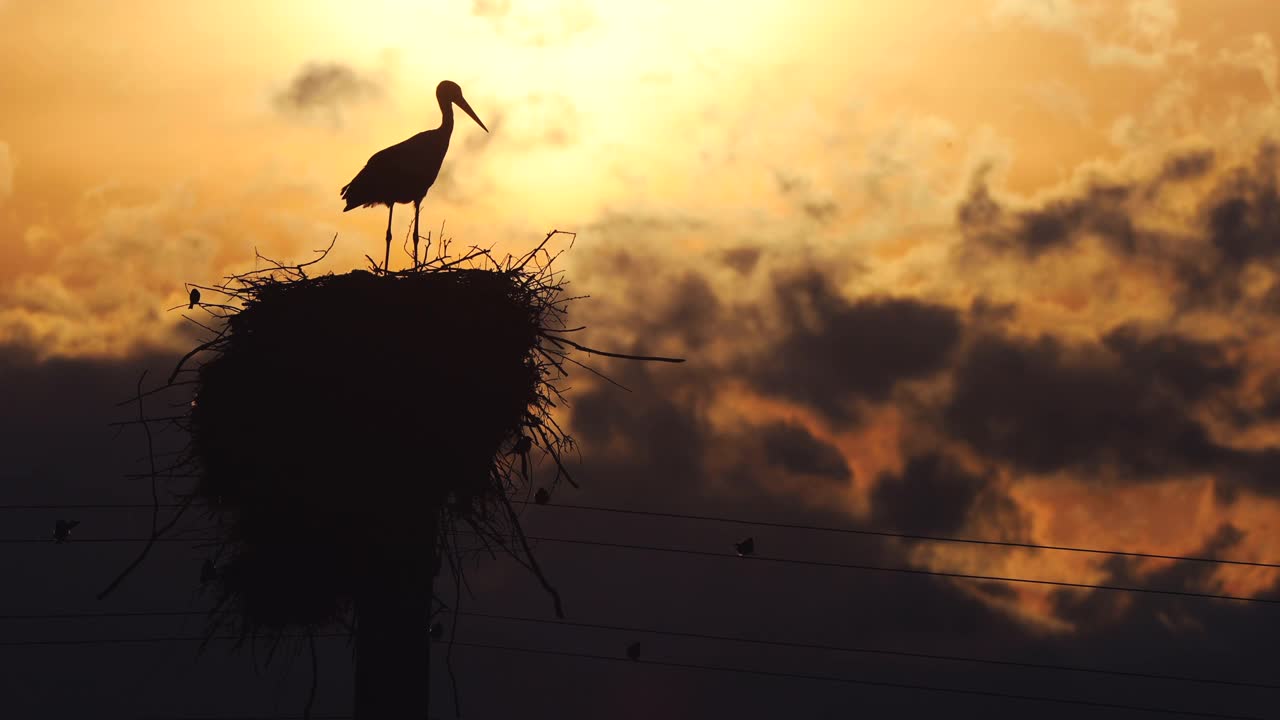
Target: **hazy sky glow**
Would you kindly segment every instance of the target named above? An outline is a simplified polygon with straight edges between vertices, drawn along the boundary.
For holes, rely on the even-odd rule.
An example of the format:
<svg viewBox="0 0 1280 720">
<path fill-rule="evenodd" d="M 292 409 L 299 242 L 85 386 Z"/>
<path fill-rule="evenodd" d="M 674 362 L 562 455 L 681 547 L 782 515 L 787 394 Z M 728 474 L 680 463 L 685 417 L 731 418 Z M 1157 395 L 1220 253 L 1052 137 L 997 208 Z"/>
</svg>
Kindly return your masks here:
<svg viewBox="0 0 1280 720">
<path fill-rule="evenodd" d="M 440 2 L 118 2 L 9 0 L 0 6 L 0 211 L 0 343 L 50 358 L 119 360 L 192 346 L 179 312 L 186 281 L 208 283 L 253 265 L 253 253 L 299 260 L 339 236 L 327 268 L 340 273 L 382 253 L 383 210 L 342 211 L 338 191 L 375 151 L 439 122 L 432 89 L 440 79 L 457 80 L 490 135 L 460 114 L 443 174 L 423 205 L 423 228 L 446 227 L 455 242 L 520 253 L 553 227 L 580 233 L 564 261 L 595 344 L 688 355 L 690 365 L 630 379 L 703 433 L 688 452 L 694 478 L 723 478 L 774 462 L 753 438 L 783 423 L 848 467 L 844 480 L 778 466 L 754 476 L 759 491 L 857 520 L 909 524 L 915 516 L 887 513 L 895 493 L 916 493 L 920 504 L 958 502 L 934 532 L 1280 562 L 1280 489 L 1270 471 L 1280 457 L 1280 193 L 1277 189 L 1280 5 L 1270 0 L 830 0 L 723 3 L 580 0 Z M 1058 589 L 957 586 L 1028 633 L 1053 637 L 1102 632 L 1134 610 L 1123 601 Z M 900 550 L 913 566 L 988 574 L 1119 583 L 1106 558 L 921 545 Z M 1280 575 L 1269 568 L 1216 567 L 1180 580 L 1189 591 L 1272 594 Z M 623 433 L 596 436 L 599 462 L 617 464 L 647 450 Z M 1170 563 L 1145 560 L 1124 568 L 1128 583 L 1166 576 Z M 401 206 L 394 231 L 403 239 L 412 213 Z M 1196 627 L 1200 617 L 1169 617 L 1168 628 Z M 729 491 L 708 479 L 703 496 Z"/>
</svg>

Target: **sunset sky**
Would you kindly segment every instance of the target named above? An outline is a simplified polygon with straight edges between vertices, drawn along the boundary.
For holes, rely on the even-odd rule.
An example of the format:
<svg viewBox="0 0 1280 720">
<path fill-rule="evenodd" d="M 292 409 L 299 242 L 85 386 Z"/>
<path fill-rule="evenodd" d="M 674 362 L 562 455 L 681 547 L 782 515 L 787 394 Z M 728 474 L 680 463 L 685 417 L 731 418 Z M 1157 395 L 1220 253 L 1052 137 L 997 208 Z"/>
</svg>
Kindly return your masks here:
<svg viewBox="0 0 1280 720">
<path fill-rule="evenodd" d="M 382 256 L 385 209 L 343 211 L 339 191 L 377 150 L 437 125 L 434 86 L 454 79 L 490 133 L 460 114 L 443 172 L 423 203 L 422 228 L 502 252 L 524 253 L 553 228 L 578 233 L 562 260 L 589 343 L 601 347 L 688 357 L 683 367 L 599 364 L 635 392 L 576 377 L 566 417 L 581 444 L 583 488 L 565 502 L 1280 563 L 1280 5 L 1270 0 L 0 0 L 0 503 L 74 503 L 150 497 L 119 474 L 132 470 L 141 440 L 105 428 L 143 367 L 169 367 L 197 337 L 184 319 L 186 283 L 210 284 L 254 266 L 254 252 L 289 262 L 310 259 L 337 235 L 323 271 L 346 272 Z M 1275 606 L 876 575 L 838 580 L 805 572 L 769 584 L 758 605 L 718 614 L 730 595 L 756 586 L 730 571 L 548 551 L 547 568 L 584 619 L 1275 682 Z M 849 717 L 852 707 L 1077 718 L 1079 710 L 942 697 L 911 700 L 899 692 L 602 668 L 610 679 L 553 713 L 578 668 L 520 682 L 533 717 L 707 717 L 731 693 L 739 717 Z M 1280 601 L 1280 569 L 914 542 L 874 544 L 836 535 L 764 539 L 792 556 L 1089 584 L 1138 585 Z M 24 568 L 32 595 L 0 599 L 0 613 L 93 608 L 103 567 L 128 559 L 127 550 L 4 546 L 0 569 Z M 1265 715 L 1277 696 L 1216 686 L 1099 690 L 1088 677 L 1035 679 L 1039 693 Z M 111 715 L 270 711 L 272 682 L 243 680 L 236 658 L 211 660 L 225 684 L 260 683 L 212 710 L 173 698 L 143 705 L 94 683 L 83 691 Z M 547 614 L 539 593 L 516 568 L 478 570 L 476 605 Z M 473 677 L 497 667 L 538 672 L 531 659 L 462 655 L 477 718 L 514 716 Z M 728 540 L 703 531 L 583 522 L 580 536 L 672 543 Z M 903 666 L 883 677 L 898 682 L 1019 690 L 979 671 Z M 197 672 L 165 682 L 152 650 L 96 649 L 79 661 L 151 666 L 157 682 L 203 693 Z M 0 679 L 0 711 L 16 695 L 20 710 L 60 699 L 51 680 Z M 759 666 L 848 676 L 876 667 L 761 655 Z M 137 536 L 148 520 L 102 515 L 85 524 L 86 537 Z M 37 672 L 65 659 L 0 648 L 2 664 Z M 44 535 L 49 516 L 10 517 L 9 536 Z M 413 213 L 397 207 L 392 265 L 407 263 L 400 249 Z M 190 578 L 145 581 L 184 606 Z M 43 578 L 72 561 L 94 575 L 72 583 Z M 583 518 L 566 514 L 531 519 L 559 531 Z M 176 625 L 120 628 L 117 635 L 175 632 Z M 163 609 L 142 590 L 121 606 Z M 162 561 L 183 570 L 199 552 Z"/>
</svg>

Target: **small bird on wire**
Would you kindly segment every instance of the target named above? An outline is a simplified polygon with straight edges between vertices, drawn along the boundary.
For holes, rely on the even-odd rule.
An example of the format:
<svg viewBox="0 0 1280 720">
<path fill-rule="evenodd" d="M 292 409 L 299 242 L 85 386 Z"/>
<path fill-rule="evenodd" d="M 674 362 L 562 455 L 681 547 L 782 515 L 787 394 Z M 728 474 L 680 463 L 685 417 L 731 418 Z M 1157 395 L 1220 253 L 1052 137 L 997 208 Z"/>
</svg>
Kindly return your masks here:
<svg viewBox="0 0 1280 720">
<path fill-rule="evenodd" d="M 55 523 L 53 538 L 54 542 L 59 543 L 64 543 L 69 540 L 72 529 L 79 525 L 81 521 L 75 520 L 70 520 L 58 519 Z"/>
<path fill-rule="evenodd" d="M 536 504 L 540 505 L 544 505 L 548 503 L 550 499 L 550 493 L 544 488 L 539 488 L 536 492 L 534 498 Z"/>
<path fill-rule="evenodd" d="M 641 646 L 639 642 L 635 642 L 628 646 L 626 650 L 627 657 L 631 660 L 636 661 L 639 659 L 641 651 Z"/>
<path fill-rule="evenodd" d="M 198 288 L 192 288 L 189 294 L 189 305 L 188 310 L 193 309 L 196 305 L 200 303 L 201 294 Z"/>
<path fill-rule="evenodd" d="M 207 558 L 203 561 L 200 577 L 201 584 L 205 585 L 216 581 L 218 577 L 218 570 L 215 563 L 211 560 Z"/>
<path fill-rule="evenodd" d="M 483 129 L 488 131 L 464 98 L 460 86 L 446 79 L 437 86 L 436 95 L 442 116 L 441 124 L 437 128 L 419 133 L 402 142 L 384 149 L 371 156 L 362 170 L 339 193 L 346 202 L 345 212 L 357 207 L 387 206 L 389 210 L 384 261 L 384 271 L 389 263 L 389 251 L 392 237 L 391 226 L 394 203 L 412 203 L 415 211 L 413 233 L 414 262 L 417 263 L 418 249 L 420 235 L 418 229 L 421 204 L 428 190 L 437 178 L 447 151 L 454 125 L 453 104 L 457 105 Z"/>
<path fill-rule="evenodd" d="M 735 550 L 740 557 L 746 557 L 754 554 L 755 550 L 753 537 L 748 537 L 740 542 L 734 543 Z"/>
</svg>

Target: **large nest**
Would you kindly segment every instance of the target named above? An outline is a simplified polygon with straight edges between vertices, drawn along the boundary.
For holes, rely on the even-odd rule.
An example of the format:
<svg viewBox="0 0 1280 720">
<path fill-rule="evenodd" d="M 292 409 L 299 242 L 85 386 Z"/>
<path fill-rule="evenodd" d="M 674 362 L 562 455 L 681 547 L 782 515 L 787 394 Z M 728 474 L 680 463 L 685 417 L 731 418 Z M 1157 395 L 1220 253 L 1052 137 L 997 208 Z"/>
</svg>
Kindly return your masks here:
<svg viewBox="0 0 1280 720">
<path fill-rule="evenodd" d="M 516 274 L 468 269 L 449 272 L 418 272 L 382 277 L 362 271 L 295 281 L 268 281 L 252 286 L 244 309 L 232 317 L 217 356 L 199 368 L 199 390 L 191 414 L 192 449 L 204 469 L 199 492 L 221 508 L 285 509 L 314 521 L 348 523 L 337 516 L 356 515 L 362 528 L 375 513 L 393 543 L 415 537 L 422 507 L 437 507 L 450 495 L 466 499 L 485 491 L 492 459 L 504 443 L 513 444 L 538 400 L 542 371 L 535 355 L 543 306 L 536 294 L 527 291 Z M 272 528 L 283 520 L 267 515 Z"/>
<path fill-rule="evenodd" d="M 542 338 L 563 327 L 562 284 L 537 252 L 499 264 L 477 250 L 455 261 L 446 256 L 404 272 L 310 276 L 299 266 L 240 276 L 223 288 L 240 306 L 206 349 L 214 354 L 200 366 L 190 415 L 191 457 L 199 469 L 195 495 L 217 513 L 231 554 L 218 575 L 224 601 L 232 601 L 244 629 L 316 626 L 335 620 L 359 591 L 397 576 L 428 587 L 459 522 L 502 543 L 519 527 L 507 497 L 529 483 L 527 453 L 538 448 L 554 457 L 558 479 L 565 478 L 559 452 L 569 441 L 550 415 L 564 353 L 543 348 Z"/>
<path fill-rule="evenodd" d="M 445 249 L 434 259 L 402 272 L 366 271 L 311 277 L 307 265 L 280 265 L 237 276 L 204 292 L 224 294 L 227 301 L 200 305 L 223 321 L 211 338 L 183 358 L 166 387 L 189 382 L 195 389 L 187 415 L 173 419 L 191 435 L 187 454 L 166 471 L 185 470 L 197 480 L 181 507 L 207 506 L 219 532 L 215 584 L 220 597 L 210 633 L 229 619 L 245 636 L 319 627 L 343 619 L 360 592 L 428 588 L 444 563 L 459 576 L 459 530 L 472 538 L 468 545 L 508 551 L 537 574 L 554 597 L 523 538 L 512 499 L 532 494 L 531 452 L 552 459 L 555 472 L 538 494 L 543 501 L 561 480 L 571 481 L 560 456 L 573 443 L 550 414 L 561 397 L 555 381 L 565 374 L 569 348 L 587 349 L 565 338 L 563 283 L 546 248 L 553 232 L 532 253 L 500 262 L 480 248 L 452 260 Z M 195 369 L 184 366 L 196 356 L 202 360 Z"/>
<path fill-rule="evenodd" d="M 168 525 L 158 527 L 158 498 L 151 543 L 100 597 L 110 593 L 191 506 L 205 506 L 215 522 L 217 552 L 206 568 L 219 599 L 209 629 L 211 635 L 229 621 L 247 638 L 343 622 L 362 594 L 413 593 L 426 599 L 443 564 L 460 584 L 464 535 L 471 550 L 507 552 L 538 576 L 561 614 L 559 598 L 544 577 L 522 533 L 514 504 L 534 495 L 531 454 L 551 460 L 552 471 L 535 497 L 545 503 L 561 480 L 573 482 L 560 458 L 573 444 L 551 413 L 564 400 L 556 384 L 570 364 L 587 368 L 568 354 L 573 350 L 638 360 L 680 360 L 609 353 L 582 346 L 565 336 L 582 328 L 565 328 L 565 284 L 546 247 L 554 231 L 528 254 L 499 261 L 480 248 L 452 260 L 445 244 L 435 259 L 402 272 L 366 271 L 311 277 L 306 264 L 275 264 L 202 289 L 227 300 L 200 304 L 221 323 L 205 327 L 213 336 L 183 357 L 165 387 L 138 392 L 139 415 L 143 397 L 180 384 L 195 387 L 186 415 L 164 418 L 140 417 L 139 423 L 172 422 L 190 433 L 189 450 L 169 467 L 152 469 L 153 496 L 159 474 L 186 474 L 197 480 Z"/>
<path fill-rule="evenodd" d="M 396 567 L 433 571 L 440 522 L 431 517 L 447 505 L 453 514 L 484 515 L 490 501 L 506 495 L 501 454 L 514 448 L 527 427 L 539 427 L 538 410 L 547 400 L 542 386 L 547 367 L 538 354 L 539 334 L 552 298 L 524 272 L 449 267 L 378 276 L 364 271 L 313 278 L 263 278 L 245 286 L 243 310 L 231 317 L 215 357 L 202 365 L 190 422 L 191 450 L 202 471 L 195 492 L 218 511 L 233 513 L 227 536 L 242 550 L 225 566 L 224 585 L 245 602 L 244 611 L 256 622 L 272 626 L 325 621 L 352 590 Z M 269 593 L 254 593 L 271 577 L 278 587 Z"/>
</svg>

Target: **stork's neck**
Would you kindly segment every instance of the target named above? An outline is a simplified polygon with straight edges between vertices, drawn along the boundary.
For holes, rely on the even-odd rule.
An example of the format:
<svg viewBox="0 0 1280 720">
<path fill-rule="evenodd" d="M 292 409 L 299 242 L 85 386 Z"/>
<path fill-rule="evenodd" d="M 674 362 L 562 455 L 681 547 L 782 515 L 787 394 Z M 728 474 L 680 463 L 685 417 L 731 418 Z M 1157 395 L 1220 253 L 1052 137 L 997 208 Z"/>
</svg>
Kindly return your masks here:
<svg viewBox="0 0 1280 720">
<path fill-rule="evenodd" d="M 453 102 L 442 98 L 438 98 L 442 117 L 440 128 L 447 133 L 451 133 L 454 125 L 454 119 Z"/>
</svg>

